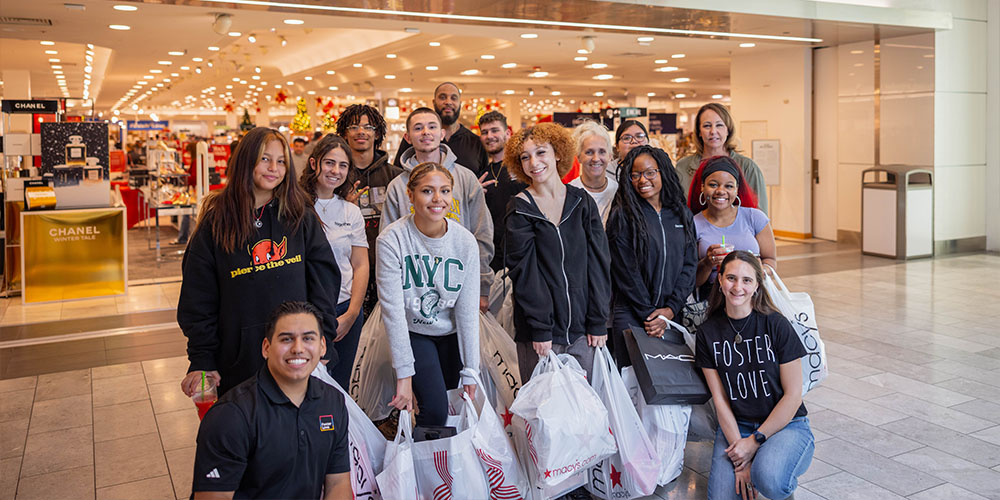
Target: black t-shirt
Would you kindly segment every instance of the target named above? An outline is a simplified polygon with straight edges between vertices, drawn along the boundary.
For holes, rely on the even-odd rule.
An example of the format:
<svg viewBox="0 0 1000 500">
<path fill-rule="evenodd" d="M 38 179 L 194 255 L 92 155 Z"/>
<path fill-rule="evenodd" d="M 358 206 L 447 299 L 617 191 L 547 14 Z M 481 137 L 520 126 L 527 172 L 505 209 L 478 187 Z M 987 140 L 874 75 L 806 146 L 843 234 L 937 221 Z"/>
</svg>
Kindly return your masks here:
<svg viewBox="0 0 1000 500">
<path fill-rule="evenodd" d="M 457 163 L 471 170 L 477 177 L 481 176 L 485 167 L 489 162 L 489 158 L 485 148 L 480 141 L 480 137 L 460 123 L 459 129 L 449 138 L 441 142 L 447 145 L 457 157 Z M 401 157 L 404 152 L 412 146 L 404 139 L 399 146 L 393 164 L 402 167 Z"/>
<path fill-rule="evenodd" d="M 327 475 L 349 472 L 348 437 L 348 415 L 342 394 L 333 387 L 310 377 L 306 395 L 300 406 L 296 407 L 282 392 L 265 365 L 256 375 L 223 395 L 204 417 L 198 432 L 192 491 L 236 491 L 234 498 L 320 498 Z"/>
<path fill-rule="evenodd" d="M 492 218 L 494 230 L 493 238 L 494 242 L 494 257 L 490 264 L 491 268 L 498 272 L 504 267 L 503 260 L 504 249 L 503 242 L 505 231 L 504 219 L 509 201 L 518 193 L 527 187 L 527 185 L 512 178 L 502 162 L 492 162 L 488 164 L 485 181 L 496 180 L 496 183 L 485 188 L 485 199 Z"/>
<path fill-rule="evenodd" d="M 761 422 L 767 418 L 783 395 L 779 365 L 797 360 L 805 356 L 806 351 L 788 320 L 779 313 L 763 314 L 753 311 L 750 317 L 730 322 L 723 309 L 710 316 L 699 328 L 696 340 L 695 365 L 699 368 L 709 368 L 717 370 L 723 386 L 729 396 L 730 407 L 737 419 Z M 733 327 L 741 329 L 742 343 L 734 344 L 736 332 Z M 807 412 L 803 403 L 796 412 L 795 417 L 805 416 Z"/>
</svg>

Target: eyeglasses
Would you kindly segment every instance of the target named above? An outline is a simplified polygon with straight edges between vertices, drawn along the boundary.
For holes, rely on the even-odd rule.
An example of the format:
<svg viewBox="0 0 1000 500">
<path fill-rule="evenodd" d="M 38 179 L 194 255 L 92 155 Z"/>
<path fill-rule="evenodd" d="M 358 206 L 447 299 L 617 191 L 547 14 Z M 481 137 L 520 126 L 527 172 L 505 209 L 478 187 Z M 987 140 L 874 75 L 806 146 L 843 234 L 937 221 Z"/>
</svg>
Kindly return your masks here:
<svg viewBox="0 0 1000 500">
<path fill-rule="evenodd" d="M 639 133 L 634 135 L 624 135 L 620 137 L 620 141 L 627 143 L 638 142 L 643 142 L 647 140 L 647 135 L 643 133 Z"/>
<path fill-rule="evenodd" d="M 356 133 L 360 130 L 363 130 L 368 133 L 371 133 L 375 131 L 375 127 L 371 125 L 360 126 L 356 125 L 352 125 L 347 127 L 347 131 L 352 133 Z"/>
<path fill-rule="evenodd" d="M 634 172 L 630 173 L 630 177 L 632 181 L 638 181 L 640 178 L 640 176 L 648 180 L 652 180 L 656 178 L 659 172 L 659 169 L 648 169 L 641 172 Z"/>
</svg>

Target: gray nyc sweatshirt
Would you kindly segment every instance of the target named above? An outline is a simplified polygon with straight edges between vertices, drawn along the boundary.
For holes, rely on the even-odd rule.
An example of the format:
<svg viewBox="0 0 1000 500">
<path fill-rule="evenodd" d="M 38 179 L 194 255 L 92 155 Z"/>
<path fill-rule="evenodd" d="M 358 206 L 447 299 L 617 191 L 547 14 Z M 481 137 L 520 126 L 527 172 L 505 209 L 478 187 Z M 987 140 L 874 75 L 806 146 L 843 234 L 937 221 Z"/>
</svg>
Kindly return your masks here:
<svg viewBox="0 0 1000 500">
<path fill-rule="evenodd" d="M 479 247 L 480 277 L 480 292 L 482 296 L 487 296 L 493 280 L 493 271 L 489 265 L 494 255 L 493 233 L 495 229 L 485 199 L 484 191 L 473 171 L 455 162 L 457 158 L 447 145 L 441 144 L 440 148 L 444 159 L 442 163 L 452 174 L 454 179 L 453 196 L 453 205 L 446 217 L 458 222 L 474 235 Z M 384 227 L 405 215 L 413 212 L 406 189 L 412 169 L 419 164 L 411 147 L 401 157 L 404 173 L 393 179 L 388 187 L 379 226 Z"/>
<path fill-rule="evenodd" d="M 444 336 L 457 332 L 462 365 L 462 384 L 474 384 L 473 375 L 478 372 L 480 360 L 479 329 L 479 301 L 480 291 L 478 277 L 479 253 L 475 237 L 459 223 L 446 219 L 449 228 L 441 238 L 430 238 L 419 231 L 413 221 L 413 215 L 409 214 L 384 227 L 376 242 L 377 262 L 376 268 L 378 294 L 397 378 L 414 376 L 414 359 L 409 337 L 409 331 L 428 336 Z"/>
</svg>

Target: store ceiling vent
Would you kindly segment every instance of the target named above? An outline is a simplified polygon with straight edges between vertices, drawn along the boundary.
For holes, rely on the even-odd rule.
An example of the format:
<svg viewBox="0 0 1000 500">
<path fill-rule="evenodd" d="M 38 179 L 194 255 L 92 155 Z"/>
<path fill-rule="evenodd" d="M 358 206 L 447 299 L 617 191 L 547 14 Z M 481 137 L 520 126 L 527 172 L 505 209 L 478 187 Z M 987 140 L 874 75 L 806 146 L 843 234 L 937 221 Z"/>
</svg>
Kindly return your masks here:
<svg viewBox="0 0 1000 500">
<path fill-rule="evenodd" d="M 8 17 L 0 17 L 0 25 L 38 26 L 50 26 L 53 24 L 51 19 L 34 18 Z"/>
<path fill-rule="evenodd" d="M 612 57 L 617 58 L 624 58 L 629 57 L 633 58 L 642 57 L 649 57 L 653 55 L 650 53 L 628 52 L 623 52 Z"/>
</svg>

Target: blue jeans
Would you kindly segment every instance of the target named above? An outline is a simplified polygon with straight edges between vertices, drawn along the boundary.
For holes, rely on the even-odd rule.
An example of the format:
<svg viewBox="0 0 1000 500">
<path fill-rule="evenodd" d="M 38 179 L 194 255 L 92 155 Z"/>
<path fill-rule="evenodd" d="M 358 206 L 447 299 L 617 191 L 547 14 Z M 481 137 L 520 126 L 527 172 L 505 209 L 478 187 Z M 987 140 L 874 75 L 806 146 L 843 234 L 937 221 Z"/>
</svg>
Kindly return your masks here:
<svg viewBox="0 0 1000 500">
<path fill-rule="evenodd" d="M 328 349 L 335 349 L 338 355 L 338 360 L 336 364 L 331 367 L 328 367 L 328 371 L 333 379 L 345 390 L 349 390 L 350 377 L 359 342 L 360 335 L 364 320 L 363 310 L 352 325 L 349 331 L 340 341 L 327 346 Z M 350 305 L 350 300 L 339 303 L 336 309 L 336 314 L 339 316 L 345 313 Z"/>
<path fill-rule="evenodd" d="M 773 500 L 782 500 L 788 498 L 798 486 L 797 478 L 805 472 L 811 463 L 815 447 L 814 438 L 809 425 L 808 417 L 795 417 L 782 429 L 769 438 L 758 450 L 752 461 L 750 472 L 752 484 L 761 495 Z M 708 482 L 708 500 L 741 499 L 740 495 L 736 492 L 734 467 L 724 450 L 729 446 L 720 425 L 716 434 L 711 470 Z M 749 422 L 737 420 L 742 438 L 751 435 L 762 422 Z"/>
</svg>

